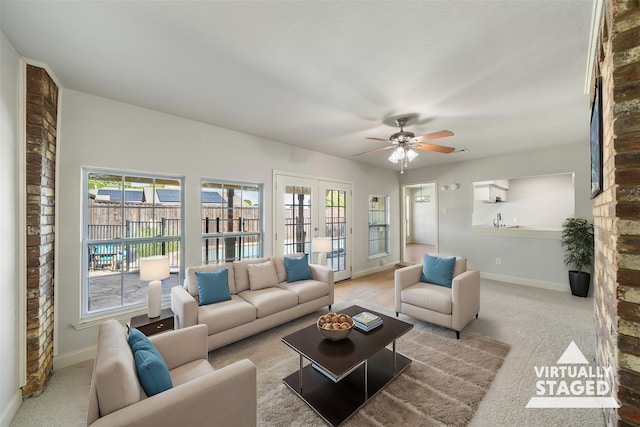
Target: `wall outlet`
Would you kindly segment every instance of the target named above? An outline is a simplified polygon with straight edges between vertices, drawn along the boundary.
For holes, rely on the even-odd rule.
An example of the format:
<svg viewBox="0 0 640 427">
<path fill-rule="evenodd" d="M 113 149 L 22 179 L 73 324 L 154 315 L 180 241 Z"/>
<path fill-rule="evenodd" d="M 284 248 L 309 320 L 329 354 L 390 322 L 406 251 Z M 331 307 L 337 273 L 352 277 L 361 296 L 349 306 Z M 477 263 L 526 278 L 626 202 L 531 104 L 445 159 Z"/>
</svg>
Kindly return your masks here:
<svg viewBox="0 0 640 427">
<path fill-rule="evenodd" d="M 443 214 L 447 214 L 447 208 L 441 208 L 441 213 Z"/>
<path fill-rule="evenodd" d="M 502 265 L 502 259 L 500 258 L 496 258 L 495 263 L 496 261 L 496 265 Z"/>
</svg>

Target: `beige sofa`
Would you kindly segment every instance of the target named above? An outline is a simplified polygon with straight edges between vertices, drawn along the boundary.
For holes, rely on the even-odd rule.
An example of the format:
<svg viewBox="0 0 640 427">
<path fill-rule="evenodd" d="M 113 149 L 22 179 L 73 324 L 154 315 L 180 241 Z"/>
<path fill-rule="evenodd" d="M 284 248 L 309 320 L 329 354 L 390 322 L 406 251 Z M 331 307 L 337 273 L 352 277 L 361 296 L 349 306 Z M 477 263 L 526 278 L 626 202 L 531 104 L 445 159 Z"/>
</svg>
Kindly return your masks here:
<svg viewBox="0 0 640 427">
<path fill-rule="evenodd" d="M 220 264 L 191 267 L 187 268 L 184 286 L 173 287 L 171 291 L 171 307 L 175 314 L 176 328 L 183 328 L 198 324 L 205 324 L 208 328 L 208 351 L 212 350 L 242 339 L 297 318 L 326 306 L 330 307 L 334 301 L 334 284 L 333 271 L 325 266 L 310 264 L 312 279 L 288 283 L 284 260 L 282 256 L 271 258 L 251 259 Z M 205 305 L 198 305 L 198 289 L 195 272 L 216 271 L 224 268 L 228 269 L 228 280 L 231 300 Z M 253 290 L 248 269 L 251 264 L 263 264 L 272 261 L 274 265 L 276 278 L 273 285 L 262 289 Z M 286 256 L 297 257 L 301 254 L 292 254 Z"/>
<path fill-rule="evenodd" d="M 109 320 L 100 325 L 95 363 L 90 389 L 87 417 L 87 426 L 137 426 L 141 427 L 208 426 L 214 421 L 216 426 L 257 426 L 256 367 L 247 358 L 215 371 L 208 360 L 206 327 L 201 325 L 151 336 L 149 339 L 159 351 L 168 367 L 173 387 L 160 393 L 147 397 L 137 377 L 135 361 L 128 341 L 125 327 L 115 320 Z"/>
<path fill-rule="evenodd" d="M 456 257 L 451 288 L 429 283 L 420 282 L 423 264 L 412 265 L 395 271 L 395 307 L 396 315 L 402 313 L 417 319 L 449 328 L 456 331 L 456 338 L 459 338 L 460 331 L 474 318 L 478 317 L 480 306 L 480 272 L 476 270 L 467 270 L 467 259 L 462 257 Z"/>
</svg>

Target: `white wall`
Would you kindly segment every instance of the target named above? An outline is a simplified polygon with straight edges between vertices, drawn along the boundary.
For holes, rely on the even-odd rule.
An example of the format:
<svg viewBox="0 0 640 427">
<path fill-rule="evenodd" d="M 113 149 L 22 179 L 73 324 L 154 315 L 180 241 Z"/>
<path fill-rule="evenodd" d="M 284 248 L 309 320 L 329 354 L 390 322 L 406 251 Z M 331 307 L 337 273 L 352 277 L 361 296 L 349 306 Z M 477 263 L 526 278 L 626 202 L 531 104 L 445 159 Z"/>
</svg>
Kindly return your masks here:
<svg viewBox="0 0 640 427">
<path fill-rule="evenodd" d="M 0 95 L 1 99 L 0 122 L 0 200 L 0 254 L 0 272 L 0 350 L 0 426 L 8 426 L 20 405 L 22 399 L 20 387 L 20 376 L 21 365 L 18 360 L 19 330 L 19 301 L 18 293 L 20 276 L 17 267 L 19 263 L 18 219 L 18 190 L 19 186 L 17 166 L 19 141 L 18 128 L 18 83 L 19 61 L 18 54 L 0 30 Z"/>
<path fill-rule="evenodd" d="M 530 176 L 563 173 L 575 173 L 575 215 L 592 221 L 590 193 L 590 160 L 588 138 L 583 143 L 563 145 L 551 148 L 437 166 L 406 171 L 400 178 L 402 184 L 438 180 L 438 187 L 458 183 L 461 187 L 455 191 L 439 191 L 439 251 L 443 253 L 466 255 L 470 266 L 481 271 L 485 276 L 509 279 L 522 279 L 521 282 L 564 291 L 568 289 L 567 269 L 564 264 L 564 251 L 558 240 L 517 237 L 504 237 L 492 235 L 476 235 L 471 233 L 472 197 L 472 182 L 522 176 Z M 495 258 L 502 258 L 502 265 L 496 265 Z"/>
<path fill-rule="evenodd" d="M 381 259 L 367 261 L 367 199 L 369 194 L 388 194 L 393 207 L 399 205 L 398 173 L 360 163 L 294 147 L 260 138 L 66 89 L 61 106 L 61 137 L 58 150 L 59 178 L 57 204 L 63 214 L 58 217 L 56 241 L 58 265 L 56 294 L 58 303 L 56 336 L 58 353 L 53 366 L 63 366 L 66 360 L 74 362 L 86 356 L 86 350 L 95 344 L 96 328 L 77 330 L 71 325 L 80 320 L 81 262 L 81 215 L 82 207 L 81 166 L 101 167 L 181 175 L 185 177 L 185 266 L 199 265 L 201 261 L 200 246 L 200 181 L 201 177 L 264 183 L 265 256 L 272 255 L 272 173 L 274 169 L 348 181 L 353 183 L 353 273 L 357 274 L 379 268 Z M 399 260 L 400 227 L 391 227 L 391 255 L 384 261 L 388 264 Z M 399 209 L 392 209 L 391 224 L 399 224 Z"/>
</svg>

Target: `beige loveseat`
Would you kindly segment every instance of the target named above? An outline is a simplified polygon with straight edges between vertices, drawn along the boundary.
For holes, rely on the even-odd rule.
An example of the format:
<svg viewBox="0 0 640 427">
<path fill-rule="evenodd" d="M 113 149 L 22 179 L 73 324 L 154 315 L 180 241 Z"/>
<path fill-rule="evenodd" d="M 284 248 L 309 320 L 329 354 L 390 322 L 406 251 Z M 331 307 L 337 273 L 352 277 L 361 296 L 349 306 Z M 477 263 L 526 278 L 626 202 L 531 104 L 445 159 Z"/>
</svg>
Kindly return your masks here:
<svg viewBox="0 0 640 427">
<path fill-rule="evenodd" d="M 423 264 L 413 265 L 395 270 L 395 307 L 396 315 L 402 313 L 417 319 L 449 328 L 456 331 L 456 338 L 459 338 L 460 332 L 473 318 L 477 318 L 480 307 L 480 272 L 476 270 L 468 270 L 466 258 L 456 257 L 450 288 L 431 283 L 420 282 Z"/>
<path fill-rule="evenodd" d="M 176 328 L 183 328 L 198 324 L 205 324 L 208 328 L 208 347 L 209 351 L 250 336 L 317 310 L 324 306 L 332 306 L 334 299 L 334 284 L 333 271 L 325 266 L 310 264 L 312 279 L 287 283 L 287 275 L 283 256 L 278 256 L 273 258 L 250 259 L 226 263 L 187 268 L 184 286 L 176 286 L 171 289 L 171 307 L 175 314 Z M 196 272 L 216 271 L 224 268 L 228 269 L 228 281 L 231 300 L 205 305 L 199 305 Z M 249 268 L 254 272 L 257 268 L 248 266 L 254 264 L 263 266 L 271 261 L 275 267 L 273 286 L 254 290 L 250 279 Z M 299 257 L 300 253 L 286 256 Z M 254 283 L 256 278 L 253 274 Z"/>
<path fill-rule="evenodd" d="M 169 427 L 180 426 L 255 426 L 257 420 L 256 369 L 253 363 L 246 359 L 216 370 L 209 363 L 206 341 L 207 337 L 206 327 L 201 325 L 151 336 L 150 340 L 160 353 L 167 365 L 173 387 L 157 394 L 147 397 L 138 379 L 134 357 L 128 342 L 125 327 L 115 320 L 110 320 L 100 325 L 95 363 L 90 389 L 87 419 L 87 425 L 92 427 L 107 426 Z"/>
</svg>

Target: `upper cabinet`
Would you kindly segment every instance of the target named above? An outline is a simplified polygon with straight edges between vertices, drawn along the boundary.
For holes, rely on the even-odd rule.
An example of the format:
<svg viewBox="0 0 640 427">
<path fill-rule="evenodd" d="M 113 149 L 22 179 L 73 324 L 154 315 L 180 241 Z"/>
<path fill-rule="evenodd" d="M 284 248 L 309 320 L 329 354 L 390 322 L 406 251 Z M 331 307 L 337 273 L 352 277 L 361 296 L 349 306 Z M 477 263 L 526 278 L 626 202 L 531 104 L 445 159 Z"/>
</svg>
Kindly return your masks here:
<svg viewBox="0 0 640 427">
<path fill-rule="evenodd" d="M 474 200 L 489 203 L 498 203 L 507 201 L 507 197 L 509 188 L 509 180 L 495 180 L 493 181 L 484 181 L 474 182 L 474 187 L 473 192 L 474 196 Z"/>
</svg>

